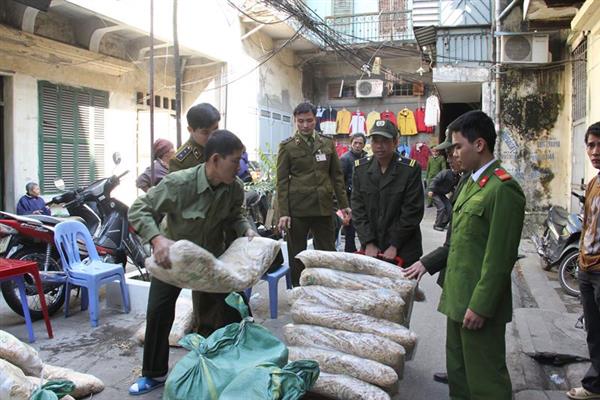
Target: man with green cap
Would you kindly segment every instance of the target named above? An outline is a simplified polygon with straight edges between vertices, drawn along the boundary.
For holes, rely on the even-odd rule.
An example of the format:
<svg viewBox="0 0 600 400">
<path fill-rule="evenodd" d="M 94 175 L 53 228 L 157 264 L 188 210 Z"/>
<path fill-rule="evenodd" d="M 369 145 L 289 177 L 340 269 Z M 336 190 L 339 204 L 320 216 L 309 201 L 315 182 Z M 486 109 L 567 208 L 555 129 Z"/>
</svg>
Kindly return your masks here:
<svg viewBox="0 0 600 400">
<path fill-rule="evenodd" d="M 425 179 L 425 185 L 428 191 L 430 191 L 431 182 L 435 176 L 436 176 L 442 171 L 447 169 L 446 161 L 444 151 L 440 150 L 437 146 L 432 149 L 432 156 L 428 159 L 426 172 Z M 426 201 L 429 208 L 435 203 L 433 197 L 427 197 Z"/>
<path fill-rule="evenodd" d="M 421 180 L 421 172 L 416 161 L 402 157 L 395 152 L 398 142 L 398 132 L 394 124 L 386 120 L 379 120 L 374 123 L 369 135 L 373 156 L 357 160 L 354 173 L 352 199 L 354 224 L 363 249 L 368 256 L 376 257 L 381 254 L 382 258 L 390 261 L 400 256 L 406 266 L 418 260 L 422 253 L 422 243 L 420 225 L 424 212 L 423 191 Z"/>
</svg>

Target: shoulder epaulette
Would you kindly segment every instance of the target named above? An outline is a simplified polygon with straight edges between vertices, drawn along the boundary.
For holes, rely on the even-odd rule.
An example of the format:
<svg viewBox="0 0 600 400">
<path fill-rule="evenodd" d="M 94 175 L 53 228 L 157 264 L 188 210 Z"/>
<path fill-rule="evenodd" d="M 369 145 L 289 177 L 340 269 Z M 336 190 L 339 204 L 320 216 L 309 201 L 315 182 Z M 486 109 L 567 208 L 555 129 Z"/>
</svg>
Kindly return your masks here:
<svg viewBox="0 0 600 400">
<path fill-rule="evenodd" d="M 325 134 L 321 132 L 317 132 L 318 135 L 323 138 L 327 139 L 332 140 L 332 137 Z"/>
<path fill-rule="evenodd" d="M 359 167 L 359 166 L 367 164 L 371 159 L 371 157 L 370 156 L 355 160 L 355 167 Z"/>
<path fill-rule="evenodd" d="M 185 159 L 192 151 L 191 145 L 190 147 L 189 145 L 184 147 L 176 153 L 175 158 L 179 161 L 181 162 L 185 160 Z"/>
<path fill-rule="evenodd" d="M 512 176 L 502 168 L 497 168 L 494 170 L 494 174 L 502 181 L 506 181 L 512 179 Z"/>
<path fill-rule="evenodd" d="M 416 160 L 399 156 L 398 159 L 399 162 L 405 165 L 407 165 L 411 167 L 415 167 L 416 163 L 417 163 Z"/>
<path fill-rule="evenodd" d="M 197 147 L 194 147 L 192 151 L 197 160 L 201 160 L 203 155 Z"/>
<path fill-rule="evenodd" d="M 292 136 L 289 137 L 281 141 L 280 144 L 283 145 L 288 143 L 292 141 L 295 138 Z"/>
<path fill-rule="evenodd" d="M 486 185 L 489 180 L 489 176 L 485 175 L 478 183 L 481 189 L 482 188 Z"/>
</svg>

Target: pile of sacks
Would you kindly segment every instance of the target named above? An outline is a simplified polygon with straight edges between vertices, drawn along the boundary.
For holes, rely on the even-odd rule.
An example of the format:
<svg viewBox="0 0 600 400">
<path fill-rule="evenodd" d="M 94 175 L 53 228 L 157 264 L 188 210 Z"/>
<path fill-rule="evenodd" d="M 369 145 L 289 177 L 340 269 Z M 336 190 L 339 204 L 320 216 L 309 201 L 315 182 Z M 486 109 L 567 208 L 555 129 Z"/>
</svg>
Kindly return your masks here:
<svg viewBox="0 0 600 400">
<path fill-rule="evenodd" d="M 408 329 L 417 283 L 405 278 L 403 271 L 398 267 L 383 261 L 357 254 L 311 250 L 305 250 L 297 256 L 307 268 L 301 273 L 300 286 L 289 292 L 293 324 L 284 326 L 284 336 L 289 348 L 289 360 L 312 359 L 319 363 L 321 374 L 311 391 L 328 397 L 347 400 L 361 399 L 378 400 L 387 400 L 397 391 L 398 381 L 403 375 L 404 361 L 412 358 L 417 344 L 417 336 Z"/>
<path fill-rule="evenodd" d="M 7 332 L 0 330 L 0 400 L 28 400 L 34 391 L 50 380 L 72 381 L 76 388 L 68 395 L 61 398 L 65 400 L 86 397 L 104 390 L 104 383 L 94 376 L 77 372 L 73 370 L 43 363 L 36 350 Z"/>
</svg>

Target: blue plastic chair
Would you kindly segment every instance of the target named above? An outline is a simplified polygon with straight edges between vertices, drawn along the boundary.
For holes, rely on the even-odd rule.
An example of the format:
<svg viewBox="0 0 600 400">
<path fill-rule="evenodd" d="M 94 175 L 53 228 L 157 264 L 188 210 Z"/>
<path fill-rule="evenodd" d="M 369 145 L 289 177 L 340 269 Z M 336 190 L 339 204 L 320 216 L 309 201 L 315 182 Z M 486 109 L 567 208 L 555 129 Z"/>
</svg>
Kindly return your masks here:
<svg viewBox="0 0 600 400">
<path fill-rule="evenodd" d="M 82 311 L 89 306 L 90 320 L 92 327 L 97 327 L 100 312 L 99 303 L 99 290 L 102 285 L 119 280 L 125 313 L 130 313 L 130 302 L 128 289 L 125 280 L 123 267 L 119 264 L 106 263 L 101 260 L 88 230 L 80 221 L 64 221 L 55 226 L 55 243 L 60 255 L 63 267 L 67 273 L 66 290 L 65 317 L 68 317 L 69 311 L 70 290 L 72 285 L 82 287 Z M 83 241 L 89 257 L 82 262 L 80 255 L 80 245 Z"/>
<path fill-rule="evenodd" d="M 260 278 L 268 282 L 269 290 L 269 299 L 270 315 L 271 319 L 276 319 L 278 314 L 278 281 L 285 275 L 287 289 L 292 289 L 291 272 L 288 264 L 283 264 L 273 272 L 263 274 L 264 275 Z M 252 291 L 252 286 L 244 291 L 247 298 L 249 301 Z"/>
</svg>

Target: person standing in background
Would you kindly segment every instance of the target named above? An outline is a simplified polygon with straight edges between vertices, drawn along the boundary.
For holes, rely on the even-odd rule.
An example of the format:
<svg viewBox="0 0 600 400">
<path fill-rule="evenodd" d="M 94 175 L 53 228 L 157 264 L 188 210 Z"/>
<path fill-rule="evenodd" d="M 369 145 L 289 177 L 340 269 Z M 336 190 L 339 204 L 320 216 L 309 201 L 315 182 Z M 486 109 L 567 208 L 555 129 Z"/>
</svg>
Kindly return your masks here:
<svg viewBox="0 0 600 400">
<path fill-rule="evenodd" d="M 145 192 L 147 192 L 151 186 L 155 186 L 169 173 L 169 161 L 175 156 L 174 145 L 169 140 L 160 138 L 156 140 L 153 145 L 155 158 L 154 163 L 154 182 L 151 182 L 151 176 L 152 172 L 150 166 L 141 174 L 138 177 L 136 181 L 136 186 Z"/>
<path fill-rule="evenodd" d="M 442 151 L 432 148 L 432 156 L 428 159 L 427 163 L 427 167 L 425 177 L 425 187 L 428 189 L 431 181 L 435 176 L 443 170 L 447 169 L 446 160 L 444 156 Z M 433 201 L 432 197 L 428 196 L 427 199 L 427 207 L 432 207 Z"/>
</svg>

